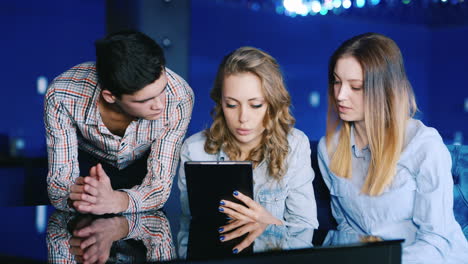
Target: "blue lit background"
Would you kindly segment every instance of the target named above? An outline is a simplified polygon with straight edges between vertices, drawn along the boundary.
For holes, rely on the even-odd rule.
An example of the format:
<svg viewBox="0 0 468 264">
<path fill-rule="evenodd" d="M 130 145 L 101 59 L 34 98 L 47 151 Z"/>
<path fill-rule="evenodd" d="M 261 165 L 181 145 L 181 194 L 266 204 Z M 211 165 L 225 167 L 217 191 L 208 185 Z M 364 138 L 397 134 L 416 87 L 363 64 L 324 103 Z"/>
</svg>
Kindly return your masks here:
<svg viewBox="0 0 468 264">
<path fill-rule="evenodd" d="M 189 133 L 194 133 L 210 124 L 209 110 L 213 107 L 208 95 L 218 63 L 225 54 L 242 45 L 250 45 L 264 49 L 278 59 L 284 71 L 294 102 L 294 111 L 298 121 L 297 126 L 305 131 L 311 139 L 317 140 L 324 133 L 325 109 L 326 67 L 329 55 L 344 40 L 354 35 L 370 31 L 386 34 L 395 40 L 402 49 L 409 77 L 414 87 L 423 119 L 427 124 L 436 127 L 448 143 L 452 142 L 456 133 L 463 139 L 468 133 L 466 105 L 468 96 L 463 78 L 468 57 L 468 4 L 461 0 L 423 0 L 419 1 L 403 0 L 283 0 L 258 1 L 250 0 L 192 0 L 191 20 L 189 81 L 197 96 L 195 112 Z M 0 111 L 4 112 L 0 129 L 0 155 L 15 154 L 36 157 L 45 155 L 46 151 L 42 116 L 43 98 L 41 92 L 54 77 L 74 65 L 84 61 L 94 60 L 94 40 L 105 34 L 105 1 L 81 0 L 19 1 L 7 0 L 0 3 L 0 21 L 6 30 L 2 36 L 0 53 L 4 61 L 0 67 L 3 78 L 3 94 L 0 98 Z"/>
<path fill-rule="evenodd" d="M 329 56 L 341 42 L 357 34 L 372 31 L 384 34 L 394 39 L 402 50 L 408 75 L 415 91 L 420 112 L 419 117 L 428 125 L 436 128 L 449 145 L 455 141 L 466 144 L 468 135 L 468 86 L 465 80 L 468 57 L 468 8 L 466 2 L 457 0 L 440 1 L 436 0 L 357 0 L 303 1 L 299 0 L 271 1 L 235 0 L 192 0 L 189 71 L 188 81 L 196 93 L 196 103 L 188 134 L 192 134 L 209 126 L 211 122 L 210 111 L 213 105 L 208 95 L 219 63 L 224 55 L 241 46 L 247 45 L 261 48 L 273 55 L 281 65 L 293 100 L 293 111 L 297 121 L 297 127 L 305 132 L 311 140 L 317 140 L 325 133 L 327 66 Z M 3 89 L 0 98 L 0 110 L 3 114 L 0 126 L 0 157 L 12 154 L 43 158 L 46 154 L 45 140 L 42 116 L 44 87 L 56 76 L 76 64 L 94 59 L 94 41 L 106 34 L 106 1 L 86 0 L 75 0 L 23 1 L 5 0 L 0 3 L 0 22 L 3 26 L 0 54 L 3 61 L 0 67 Z M 20 205 L 25 196 L 45 192 L 44 186 L 34 182 L 45 182 L 46 171 L 42 169 L 27 171 L 23 168 L 0 168 L 0 176 L 4 181 L 0 188 L 0 205 Z M 178 213 L 177 190 L 174 190 L 168 205 L 168 214 Z M 39 247 L 24 256 L 45 259 L 44 246 Z M 38 219 L 39 212 L 33 211 L 18 224 L 31 224 Z M 37 240 L 37 238 L 11 239 L 7 248 L 21 247 L 23 239 Z"/>
</svg>

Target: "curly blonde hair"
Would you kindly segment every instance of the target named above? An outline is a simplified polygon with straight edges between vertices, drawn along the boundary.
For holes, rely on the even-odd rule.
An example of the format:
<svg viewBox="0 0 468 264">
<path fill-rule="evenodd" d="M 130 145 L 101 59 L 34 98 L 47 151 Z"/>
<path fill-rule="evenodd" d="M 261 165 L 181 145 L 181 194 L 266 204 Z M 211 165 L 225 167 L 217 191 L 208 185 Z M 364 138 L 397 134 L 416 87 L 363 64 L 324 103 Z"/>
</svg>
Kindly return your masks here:
<svg viewBox="0 0 468 264">
<path fill-rule="evenodd" d="M 268 54 L 258 49 L 251 47 L 241 47 L 225 57 L 219 67 L 213 87 L 210 94 L 216 105 L 211 113 L 214 121 L 209 129 L 205 130 L 206 140 L 204 148 L 206 152 L 211 154 L 218 153 L 221 149 L 233 160 L 238 159 L 241 155 L 241 151 L 227 125 L 222 108 L 222 96 L 223 84 L 226 77 L 236 74 L 245 73 L 252 73 L 260 79 L 267 106 L 267 111 L 263 123 L 265 129 L 263 133 L 263 137 L 260 144 L 251 150 L 247 158 L 256 166 L 263 160 L 268 161 L 268 169 L 270 176 L 279 181 L 285 174 L 287 170 L 287 166 L 285 159 L 289 152 L 289 145 L 287 140 L 287 136 L 295 124 L 295 120 L 290 111 L 291 99 L 284 83 L 283 77 L 278 64 L 274 58 Z"/>
</svg>

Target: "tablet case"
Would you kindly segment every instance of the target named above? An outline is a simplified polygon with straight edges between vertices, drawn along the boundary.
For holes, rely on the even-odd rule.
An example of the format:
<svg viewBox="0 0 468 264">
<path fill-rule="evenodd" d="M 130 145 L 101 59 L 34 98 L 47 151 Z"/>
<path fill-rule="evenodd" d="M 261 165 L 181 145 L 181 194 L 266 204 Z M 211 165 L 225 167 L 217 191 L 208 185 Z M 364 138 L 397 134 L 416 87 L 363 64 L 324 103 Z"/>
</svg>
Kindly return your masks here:
<svg viewBox="0 0 468 264">
<path fill-rule="evenodd" d="M 190 211 L 192 218 L 209 218 L 226 216 L 218 212 L 219 203 L 222 199 L 242 203 L 233 196 L 233 192 L 237 190 L 253 199 L 252 162 L 244 161 L 197 162 L 189 161 L 184 164 Z"/>
</svg>

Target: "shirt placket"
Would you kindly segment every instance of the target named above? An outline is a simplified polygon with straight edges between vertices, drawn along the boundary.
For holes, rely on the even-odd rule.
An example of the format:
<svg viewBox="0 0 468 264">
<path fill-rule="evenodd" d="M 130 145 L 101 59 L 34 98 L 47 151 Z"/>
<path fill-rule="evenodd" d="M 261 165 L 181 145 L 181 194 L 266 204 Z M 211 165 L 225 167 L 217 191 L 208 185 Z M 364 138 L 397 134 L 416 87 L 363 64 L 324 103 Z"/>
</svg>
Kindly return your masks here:
<svg viewBox="0 0 468 264">
<path fill-rule="evenodd" d="M 117 167 L 120 169 L 124 168 L 129 164 L 127 164 L 132 158 L 133 152 L 131 151 L 132 149 L 130 145 L 135 135 L 135 133 L 133 133 L 135 126 L 135 122 L 131 122 L 127 128 L 125 133 L 123 137 L 121 139 L 119 143 L 119 150 L 117 156 Z"/>
</svg>

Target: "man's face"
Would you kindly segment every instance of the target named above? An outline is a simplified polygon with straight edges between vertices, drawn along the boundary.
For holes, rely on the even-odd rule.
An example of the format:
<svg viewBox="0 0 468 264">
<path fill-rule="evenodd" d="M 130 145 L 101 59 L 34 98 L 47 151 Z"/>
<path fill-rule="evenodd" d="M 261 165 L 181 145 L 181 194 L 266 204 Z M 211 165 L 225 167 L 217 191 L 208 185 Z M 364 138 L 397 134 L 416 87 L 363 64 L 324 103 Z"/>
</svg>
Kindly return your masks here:
<svg viewBox="0 0 468 264">
<path fill-rule="evenodd" d="M 134 117 L 141 118 L 148 120 L 155 120 L 161 117 L 165 108 L 166 104 L 166 87 L 168 83 L 166 73 L 167 72 L 163 71 L 160 77 L 152 83 L 146 86 L 142 89 L 138 91 L 131 95 L 127 94 L 122 95 L 120 99 L 116 99 L 116 104 L 127 114 Z"/>
</svg>

